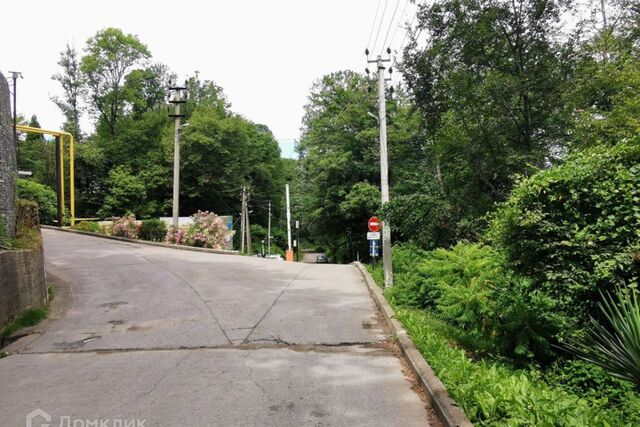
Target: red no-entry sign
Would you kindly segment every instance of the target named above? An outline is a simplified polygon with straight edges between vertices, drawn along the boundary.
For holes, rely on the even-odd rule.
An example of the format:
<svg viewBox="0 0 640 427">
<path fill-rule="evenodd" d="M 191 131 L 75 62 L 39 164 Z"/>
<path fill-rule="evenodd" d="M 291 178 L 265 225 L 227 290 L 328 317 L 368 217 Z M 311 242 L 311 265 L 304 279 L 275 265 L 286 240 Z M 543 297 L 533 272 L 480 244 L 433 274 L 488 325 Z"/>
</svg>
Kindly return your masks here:
<svg viewBox="0 0 640 427">
<path fill-rule="evenodd" d="M 368 227 L 371 232 L 378 232 L 380 231 L 382 227 L 381 223 L 377 217 L 371 217 L 368 221 Z"/>
</svg>

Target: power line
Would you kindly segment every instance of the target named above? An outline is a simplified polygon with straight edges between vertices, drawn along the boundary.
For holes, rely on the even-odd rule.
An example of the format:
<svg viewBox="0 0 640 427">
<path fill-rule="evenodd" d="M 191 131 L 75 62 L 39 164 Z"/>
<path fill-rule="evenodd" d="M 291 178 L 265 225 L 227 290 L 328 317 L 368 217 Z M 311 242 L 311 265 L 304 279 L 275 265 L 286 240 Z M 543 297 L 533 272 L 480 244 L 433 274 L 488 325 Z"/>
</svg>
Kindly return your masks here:
<svg viewBox="0 0 640 427">
<path fill-rule="evenodd" d="M 369 47 L 374 29 L 381 3 L 381 0 L 378 0 L 376 10 L 372 24 L 369 37 L 367 43 L 367 48 Z"/>
<path fill-rule="evenodd" d="M 392 45 L 400 28 L 402 27 L 404 17 L 405 17 L 408 5 L 409 5 L 409 0 L 406 0 L 401 17 L 397 26 L 392 36 L 392 38 L 389 44 Z"/>
<path fill-rule="evenodd" d="M 404 45 L 409 34 L 410 33 L 413 26 L 413 24 L 417 16 L 418 10 L 417 8 L 415 12 L 411 22 L 410 21 L 409 27 L 406 32 L 402 42 L 400 46 L 399 51 L 401 52 Z"/>
<path fill-rule="evenodd" d="M 397 0 L 392 17 L 389 24 L 382 47 L 382 49 L 381 54 L 384 49 L 386 45 L 387 40 L 392 26 L 394 21 L 395 17 L 400 1 L 401 0 Z"/>
<path fill-rule="evenodd" d="M 374 43 L 374 44 L 371 51 L 374 52 L 377 45 L 377 43 L 381 28 L 382 28 L 382 23 L 384 22 L 384 18 L 386 11 L 387 6 L 388 4 L 388 0 L 385 0 L 385 4 L 383 10 L 383 11 L 378 28 L 378 29 Z"/>
</svg>

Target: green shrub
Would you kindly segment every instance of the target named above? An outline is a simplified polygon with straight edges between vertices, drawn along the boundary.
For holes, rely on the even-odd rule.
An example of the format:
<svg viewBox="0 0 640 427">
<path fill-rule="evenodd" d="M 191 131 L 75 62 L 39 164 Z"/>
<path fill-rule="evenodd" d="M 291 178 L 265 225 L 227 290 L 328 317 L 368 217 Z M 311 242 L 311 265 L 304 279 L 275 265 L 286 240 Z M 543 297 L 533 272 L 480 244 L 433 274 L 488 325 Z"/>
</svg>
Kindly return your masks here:
<svg viewBox="0 0 640 427">
<path fill-rule="evenodd" d="M 139 238 L 144 240 L 155 241 L 162 241 L 165 239 L 167 232 L 167 227 L 166 223 L 158 219 L 150 219 L 142 221 L 139 232 Z"/>
<path fill-rule="evenodd" d="M 474 424 L 492 426 L 626 426 L 637 426 L 640 422 L 640 414 L 637 410 L 640 400 L 637 395 L 630 396 L 630 400 L 619 408 L 611 405 L 604 399 L 590 399 L 580 394 L 572 394 L 558 387 L 551 386 L 544 382 L 538 370 L 515 370 L 497 362 L 483 360 L 475 361 L 469 358 L 464 351 L 451 345 L 447 332 L 451 328 L 428 313 L 415 310 L 397 309 L 396 316 L 407 330 L 417 347 L 447 388 L 449 393 Z"/>
<path fill-rule="evenodd" d="M 192 223 L 186 226 L 174 227 L 169 227 L 166 236 L 166 242 L 173 244 L 218 249 L 224 248 L 229 231 L 227 229 L 223 219 L 212 212 L 204 211 L 199 211 L 191 216 Z"/>
<path fill-rule="evenodd" d="M 386 292 L 393 304 L 432 310 L 454 327 L 456 332 L 456 339 L 473 351 L 498 353 L 520 361 L 529 361 L 534 358 L 545 362 L 553 356 L 549 342 L 553 336 L 562 326 L 558 317 L 552 310 L 553 305 L 547 297 L 531 290 L 530 283 L 527 279 L 515 276 L 505 267 L 502 257 L 491 247 L 479 244 L 459 243 L 449 250 L 439 249 L 427 252 L 408 246 L 394 248 L 394 287 Z"/>
<path fill-rule="evenodd" d="M 601 367 L 616 377 L 630 381 L 640 390 L 640 307 L 636 290 L 632 289 L 627 292 L 617 289 L 614 297 L 607 293 L 598 305 L 604 321 L 591 318 L 591 326 L 583 337 L 569 340 L 568 347 L 579 357 Z"/>
<path fill-rule="evenodd" d="M 410 244 L 393 246 L 394 286 L 388 290 L 389 296 L 394 303 L 400 305 L 405 305 L 413 307 L 424 307 L 435 305 L 435 300 L 426 296 L 429 290 L 434 290 L 429 276 L 424 275 L 420 267 L 421 263 L 426 260 L 430 253 Z M 382 268 L 380 268 L 380 275 L 382 275 Z"/>
<path fill-rule="evenodd" d="M 90 221 L 83 221 L 76 223 L 73 227 L 73 228 L 78 230 L 96 233 L 104 233 L 104 228 L 98 222 Z"/>
<path fill-rule="evenodd" d="M 112 218 L 112 223 L 109 229 L 109 234 L 120 237 L 124 237 L 132 239 L 138 239 L 138 226 L 136 220 L 134 216 L 126 216 L 124 217 L 116 217 Z"/>
<path fill-rule="evenodd" d="M 49 187 L 34 181 L 26 179 L 17 179 L 17 190 L 19 198 L 32 201 L 37 203 L 39 215 L 40 223 L 45 224 L 53 224 L 57 216 L 57 200 L 55 191 Z"/>
<path fill-rule="evenodd" d="M 599 292 L 611 291 L 617 286 L 624 287 L 638 282 L 640 265 L 640 136 L 612 147 L 596 147 L 570 156 L 563 164 L 541 172 L 519 182 L 509 199 L 499 207 L 493 217 L 488 236 L 505 255 L 509 266 L 517 273 L 532 279 L 532 288 L 553 300 L 554 310 L 563 315 L 567 324 L 585 325 L 594 311 Z"/>
<path fill-rule="evenodd" d="M 616 407 L 622 407 L 626 405 L 636 406 L 640 404 L 640 396 L 634 394 L 634 387 L 632 383 L 615 378 L 599 366 L 580 360 L 560 360 L 544 373 L 544 380 L 551 385 L 559 387 L 572 394 L 583 396 L 591 400 L 600 400 Z"/>
</svg>

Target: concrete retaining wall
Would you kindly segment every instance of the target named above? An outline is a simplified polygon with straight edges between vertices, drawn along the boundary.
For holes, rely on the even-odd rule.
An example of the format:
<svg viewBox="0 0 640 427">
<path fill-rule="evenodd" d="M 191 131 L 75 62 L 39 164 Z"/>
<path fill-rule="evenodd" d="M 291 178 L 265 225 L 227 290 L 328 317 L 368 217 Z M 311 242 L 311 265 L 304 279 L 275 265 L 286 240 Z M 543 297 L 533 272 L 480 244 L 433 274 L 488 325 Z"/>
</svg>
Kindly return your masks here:
<svg viewBox="0 0 640 427">
<path fill-rule="evenodd" d="M 29 308 L 41 306 L 47 301 L 48 295 L 44 267 L 44 255 L 42 247 L 37 249 L 0 251 L 0 327 L 8 323 L 19 314 Z"/>
</svg>

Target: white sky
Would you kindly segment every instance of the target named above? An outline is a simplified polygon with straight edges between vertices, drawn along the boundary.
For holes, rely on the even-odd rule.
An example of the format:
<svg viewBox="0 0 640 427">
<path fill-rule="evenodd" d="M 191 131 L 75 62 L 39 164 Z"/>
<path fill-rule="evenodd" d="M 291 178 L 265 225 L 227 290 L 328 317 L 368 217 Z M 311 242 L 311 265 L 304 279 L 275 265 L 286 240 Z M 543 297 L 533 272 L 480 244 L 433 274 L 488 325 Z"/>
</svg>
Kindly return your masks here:
<svg viewBox="0 0 640 427">
<path fill-rule="evenodd" d="M 312 0 L 179 1 L 121 0 L 98 1 L 64 0 L 22 0 L 2 7 L 4 18 L 0 31 L 0 69 L 7 77 L 7 71 L 22 71 L 24 78 L 18 82 L 18 112 L 29 116 L 36 114 L 42 128 L 59 129 L 64 119 L 49 97 L 60 93 L 59 84 L 50 79 L 58 70 L 59 53 L 68 41 L 80 51 L 88 37 L 104 27 L 115 27 L 135 35 L 150 48 L 154 62 L 163 62 L 182 79 L 198 70 L 202 79 L 210 79 L 222 86 L 234 111 L 253 121 L 267 125 L 281 144 L 283 156 L 292 156 L 293 139 L 298 138 L 304 105 L 313 81 L 325 74 L 343 69 L 365 70 L 364 52 L 379 4 L 378 22 L 386 2 L 387 6 L 379 36 L 377 52 L 382 49 L 382 41 L 390 27 L 387 45 L 398 49 L 405 36 L 404 28 L 396 29 L 401 24 L 413 19 L 416 7 L 407 0 Z M 7 19 L 14 13 L 18 13 L 17 19 Z M 393 24 L 390 20 L 398 3 Z M 372 39 L 376 38 L 377 22 Z"/>
</svg>

